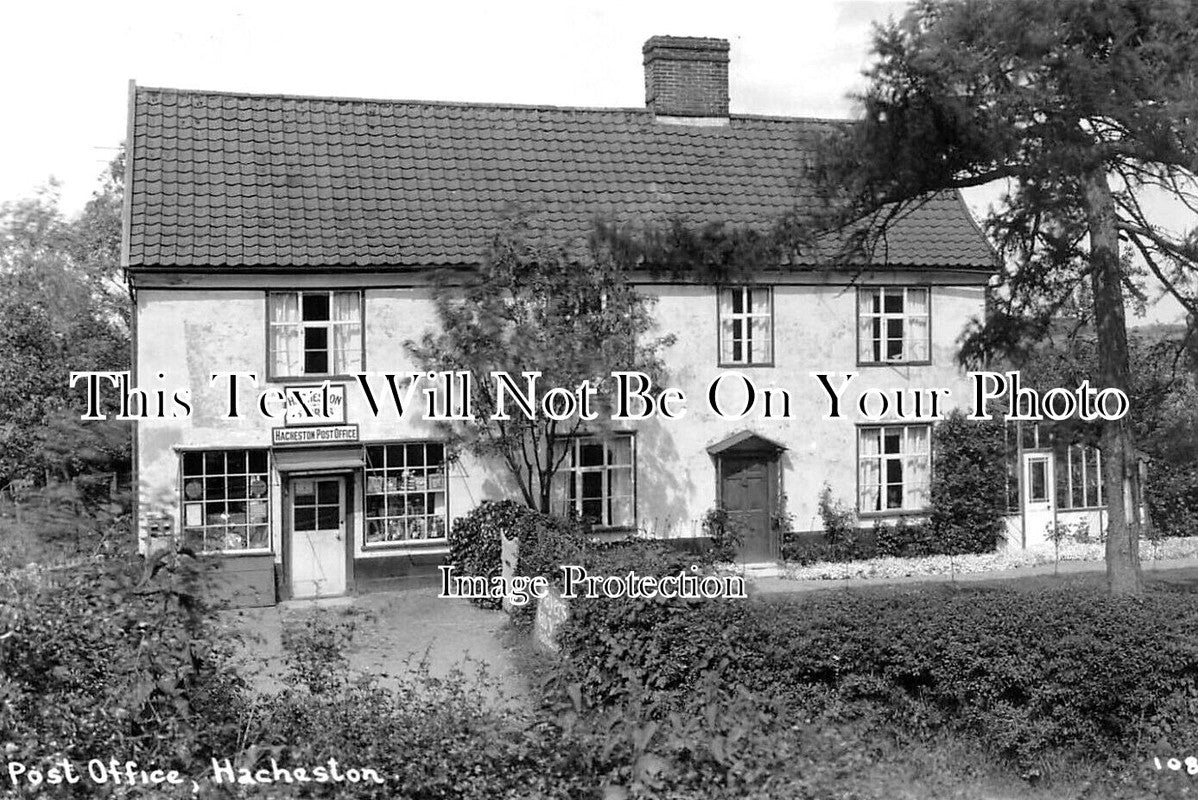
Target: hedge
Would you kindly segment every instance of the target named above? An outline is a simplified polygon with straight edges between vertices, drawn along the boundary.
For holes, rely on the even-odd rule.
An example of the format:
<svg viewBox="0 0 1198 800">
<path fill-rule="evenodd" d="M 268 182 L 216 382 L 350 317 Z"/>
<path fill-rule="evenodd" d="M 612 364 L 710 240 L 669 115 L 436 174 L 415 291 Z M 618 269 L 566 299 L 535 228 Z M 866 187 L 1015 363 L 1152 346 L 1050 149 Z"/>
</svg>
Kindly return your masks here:
<svg viewBox="0 0 1198 800">
<path fill-rule="evenodd" d="M 941 729 L 967 735 L 995 754 L 1026 764 L 1048 750 L 1086 757 L 1126 754 L 1138 744 L 1175 736 L 1194 738 L 1198 702 L 1198 651 L 1191 634 L 1198 626 L 1198 597 L 1162 590 L 1134 600 L 1076 588 L 1029 591 L 990 588 L 959 590 L 935 588 L 903 593 L 830 593 L 784 601 L 588 601 L 576 603 L 561 636 L 563 659 L 558 688 L 576 692 L 585 707 L 602 709 L 638 696 L 663 709 L 675 707 L 713 675 L 723 687 L 739 687 L 779 699 L 794 711 L 811 712 L 814 701 L 830 692 L 843 701 L 880 708 L 894 723 L 922 734 Z M 1174 742 L 1179 747 L 1198 744 L 1197 740 Z"/>
</svg>

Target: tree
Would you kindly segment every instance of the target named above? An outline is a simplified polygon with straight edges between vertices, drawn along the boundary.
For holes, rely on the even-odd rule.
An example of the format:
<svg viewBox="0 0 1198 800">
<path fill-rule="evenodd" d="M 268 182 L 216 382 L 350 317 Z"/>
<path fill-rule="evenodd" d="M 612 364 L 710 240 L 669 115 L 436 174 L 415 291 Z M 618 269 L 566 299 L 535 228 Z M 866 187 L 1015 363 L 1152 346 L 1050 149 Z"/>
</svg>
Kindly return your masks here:
<svg viewBox="0 0 1198 800">
<path fill-rule="evenodd" d="M 433 291 L 438 325 L 419 341 L 406 344 L 423 370 L 469 372 L 472 380 L 473 420 L 447 424 L 452 444 L 482 457 L 498 457 L 513 477 L 527 506 L 552 513 L 553 479 L 569 455 L 568 440 L 582 431 L 584 422 L 577 414 L 559 422 L 540 412 L 546 393 L 558 387 L 574 391 L 586 380 L 597 392 L 591 408 L 598 418 L 589 425 L 602 426 L 613 387 L 612 371 L 640 371 L 650 376 L 656 386 L 661 384 L 660 349 L 672 343 L 672 337 L 652 337 L 651 302 L 629 283 L 627 271 L 597 236 L 586 246 L 573 251 L 538 232 L 527 215 L 513 215 L 496 235 L 477 273 L 441 272 Z M 512 419 L 491 419 L 498 405 L 492 372 L 506 372 L 523 389 L 522 372 L 539 372 L 534 397 L 537 414 L 531 420 L 506 404 Z"/>
<path fill-rule="evenodd" d="M 1139 273 L 1145 270 L 1194 313 L 1193 272 L 1198 251 L 1198 235 L 1172 233 L 1148 215 L 1153 202 L 1163 196 L 1191 210 L 1198 208 L 1194 179 L 1198 155 L 1198 5 L 1179 0 L 919 0 L 901 19 L 876 29 L 861 124 L 846 127 L 829 142 L 820 173 L 844 202 L 836 218 L 856 248 L 866 247 L 890 221 L 931 192 L 1004 183 L 1006 191 L 987 221 L 988 231 L 1005 259 L 989 316 L 973 333 L 962 357 L 980 359 L 1000 348 L 1012 350 L 1044 333 L 1052 317 L 1080 313 L 1096 330 L 1099 359 L 1096 383 L 1128 391 L 1130 380 L 1125 314 L 1126 297 L 1140 297 Z M 1103 428 L 1104 478 L 1109 491 L 1108 582 L 1115 593 L 1136 593 L 1143 587 L 1138 553 L 1140 490 L 1130 418 Z M 875 228 L 851 227 L 865 219 L 879 223 Z"/>
<path fill-rule="evenodd" d="M 61 213 L 56 185 L 52 182 L 32 198 L 0 205 L 0 320 L 0 348 L 6 355 L 0 366 L 0 487 L 16 479 L 35 481 L 54 476 L 72 482 L 80 473 L 122 470 L 130 458 L 129 425 L 121 422 L 85 423 L 79 420 L 82 396 L 68 387 L 70 371 L 126 368 L 129 362 L 129 302 L 122 283 L 119 259 L 123 152 L 109 166 L 102 184 L 79 217 L 68 219 Z"/>
</svg>

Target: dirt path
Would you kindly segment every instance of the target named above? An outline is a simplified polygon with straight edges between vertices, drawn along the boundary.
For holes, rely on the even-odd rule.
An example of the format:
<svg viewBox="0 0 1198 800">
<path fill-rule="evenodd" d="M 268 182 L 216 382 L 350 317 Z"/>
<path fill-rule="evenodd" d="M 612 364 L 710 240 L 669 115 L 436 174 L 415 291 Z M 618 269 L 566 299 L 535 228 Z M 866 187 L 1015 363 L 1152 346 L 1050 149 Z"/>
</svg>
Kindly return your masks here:
<svg viewBox="0 0 1198 800">
<path fill-rule="evenodd" d="M 256 686 L 265 690 L 279 689 L 283 672 L 281 635 L 285 622 L 301 622 L 307 615 L 324 614 L 331 620 L 354 625 L 352 638 L 346 650 L 351 672 L 376 676 L 382 685 L 395 686 L 397 677 L 424 662 L 430 675 L 443 678 L 456 669 L 473 678 L 482 673 L 492 695 L 524 695 L 525 685 L 503 640 L 508 633 L 505 613 L 481 610 L 463 600 L 438 599 L 436 588 L 416 588 L 322 601 L 294 601 L 267 608 L 231 610 L 223 613 L 223 623 L 245 635 L 244 656 Z"/>
</svg>

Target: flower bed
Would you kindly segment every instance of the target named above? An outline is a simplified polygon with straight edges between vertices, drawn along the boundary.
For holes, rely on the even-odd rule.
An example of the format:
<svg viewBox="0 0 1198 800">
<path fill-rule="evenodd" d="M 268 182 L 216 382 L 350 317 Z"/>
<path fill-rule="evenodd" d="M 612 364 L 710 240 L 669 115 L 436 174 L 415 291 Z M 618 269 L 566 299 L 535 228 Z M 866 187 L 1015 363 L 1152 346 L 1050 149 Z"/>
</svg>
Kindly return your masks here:
<svg viewBox="0 0 1198 800">
<path fill-rule="evenodd" d="M 1050 546 L 1024 550 L 1012 549 L 983 554 L 953 556 L 941 555 L 907 558 L 884 557 L 851 562 L 822 562 L 808 565 L 786 564 L 782 577 L 795 580 L 843 580 L 859 578 L 897 578 L 924 575 L 942 575 L 954 573 L 978 573 L 1052 564 L 1056 562 L 1103 562 L 1105 544 L 1098 542 L 1081 543 L 1064 541 L 1057 550 Z M 1141 558 L 1145 562 L 1198 558 L 1198 536 L 1163 539 L 1157 543 L 1141 541 Z"/>
</svg>

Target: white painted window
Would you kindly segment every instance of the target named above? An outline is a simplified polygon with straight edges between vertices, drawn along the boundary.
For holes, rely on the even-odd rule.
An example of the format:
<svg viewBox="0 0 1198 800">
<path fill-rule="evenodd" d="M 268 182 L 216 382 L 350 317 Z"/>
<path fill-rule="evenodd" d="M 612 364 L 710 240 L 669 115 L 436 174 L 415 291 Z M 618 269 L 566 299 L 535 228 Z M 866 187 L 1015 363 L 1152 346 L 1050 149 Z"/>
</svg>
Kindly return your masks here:
<svg viewBox="0 0 1198 800">
<path fill-rule="evenodd" d="M 863 287 L 858 290 L 859 309 L 858 316 L 858 349 L 860 363 L 886 363 L 927 362 L 930 357 L 930 319 L 929 290 L 924 287 Z"/>
<path fill-rule="evenodd" d="M 440 540 L 446 538 L 447 498 L 447 477 L 444 445 L 439 443 L 417 442 L 366 447 L 365 532 L 365 546 L 384 546 L 413 541 Z"/>
<path fill-rule="evenodd" d="M 629 434 L 612 434 L 607 436 L 593 436 L 577 437 L 570 440 L 567 462 L 559 472 L 560 479 L 565 484 L 563 500 L 567 508 L 597 527 L 611 527 L 630 528 L 635 526 L 635 453 L 633 436 Z"/>
<path fill-rule="evenodd" d="M 269 551 L 269 531 L 270 509 L 268 474 L 268 451 L 264 449 L 187 451 L 181 454 L 182 525 L 184 543 L 202 552 Z"/>
<path fill-rule="evenodd" d="M 927 509 L 930 501 L 930 426 L 926 425 L 864 427 L 859 429 L 859 508 L 860 512 L 915 511 Z"/>
<path fill-rule="evenodd" d="M 362 296 L 360 291 L 303 291 L 268 293 L 269 321 L 268 341 L 270 373 L 272 377 L 285 377 L 315 375 L 345 375 L 361 371 L 363 356 L 362 321 Z"/>
<path fill-rule="evenodd" d="M 1101 453 L 1097 448 L 1080 444 L 1067 446 L 1063 454 L 1057 455 L 1057 487 L 1059 508 L 1066 509 L 1098 508 L 1104 505 L 1101 457 Z"/>
<path fill-rule="evenodd" d="M 773 363 L 772 295 L 770 287 L 723 287 L 719 291 L 719 361 L 721 365 L 768 365 Z"/>
</svg>

